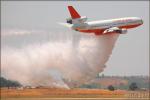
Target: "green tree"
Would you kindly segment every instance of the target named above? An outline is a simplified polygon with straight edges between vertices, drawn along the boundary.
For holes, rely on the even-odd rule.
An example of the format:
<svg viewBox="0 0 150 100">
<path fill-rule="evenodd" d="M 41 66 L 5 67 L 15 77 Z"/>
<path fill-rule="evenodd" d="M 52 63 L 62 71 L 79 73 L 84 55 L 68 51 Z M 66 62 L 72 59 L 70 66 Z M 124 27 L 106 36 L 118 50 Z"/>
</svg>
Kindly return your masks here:
<svg viewBox="0 0 150 100">
<path fill-rule="evenodd" d="M 21 85 L 19 82 L 11 80 L 8 80 L 2 77 L 0 77 L 0 87 L 20 87 Z"/>
<path fill-rule="evenodd" d="M 138 87 L 136 83 L 134 82 L 130 84 L 129 89 L 130 90 L 134 91 L 138 89 Z"/>
<path fill-rule="evenodd" d="M 97 89 L 101 88 L 101 85 L 100 84 L 92 83 L 90 84 L 84 84 L 78 87 L 83 88 L 93 89 Z"/>
<path fill-rule="evenodd" d="M 115 90 L 114 86 L 110 85 L 108 86 L 108 90 L 113 91 Z"/>
</svg>

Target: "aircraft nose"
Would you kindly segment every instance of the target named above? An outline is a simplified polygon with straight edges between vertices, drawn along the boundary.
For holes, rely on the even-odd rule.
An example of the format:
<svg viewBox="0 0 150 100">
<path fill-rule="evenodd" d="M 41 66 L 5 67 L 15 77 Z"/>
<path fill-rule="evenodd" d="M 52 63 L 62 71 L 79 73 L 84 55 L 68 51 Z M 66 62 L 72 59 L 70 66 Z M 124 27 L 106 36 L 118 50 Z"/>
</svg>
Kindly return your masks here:
<svg viewBox="0 0 150 100">
<path fill-rule="evenodd" d="M 142 24 L 143 24 L 143 20 L 140 18 L 138 18 L 139 23 Z"/>
<path fill-rule="evenodd" d="M 143 24 L 143 20 L 141 18 L 140 20 L 140 24 Z"/>
</svg>

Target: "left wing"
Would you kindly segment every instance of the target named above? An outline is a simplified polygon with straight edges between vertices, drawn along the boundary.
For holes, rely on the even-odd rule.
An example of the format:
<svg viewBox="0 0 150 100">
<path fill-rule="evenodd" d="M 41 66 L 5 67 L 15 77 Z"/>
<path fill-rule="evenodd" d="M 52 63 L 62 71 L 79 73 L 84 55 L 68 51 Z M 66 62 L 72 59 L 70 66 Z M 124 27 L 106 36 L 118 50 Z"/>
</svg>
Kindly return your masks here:
<svg viewBox="0 0 150 100">
<path fill-rule="evenodd" d="M 113 27 L 106 29 L 103 33 L 103 34 L 112 33 L 116 33 L 123 34 L 127 33 L 127 29 L 121 29 L 117 27 Z"/>
</svg>

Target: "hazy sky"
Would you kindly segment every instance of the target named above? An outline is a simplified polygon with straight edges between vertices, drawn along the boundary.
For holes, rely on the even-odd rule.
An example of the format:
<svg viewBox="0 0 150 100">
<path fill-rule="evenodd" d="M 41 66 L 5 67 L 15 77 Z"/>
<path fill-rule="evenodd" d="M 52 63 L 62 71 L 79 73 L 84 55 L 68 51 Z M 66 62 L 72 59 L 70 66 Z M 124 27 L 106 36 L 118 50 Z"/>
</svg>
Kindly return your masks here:
<svg viewBox="0 0 150 100">
<path fill-rule="evenodd" d="M 112 18 L 127 17 L 132 16 L 139 17 L 143 19 L 144 23 L 143 25 L 137 28 L 129 30 L 127 34 L 120 35 L 119 39 L 117 41 L 116 45 L 110 58 L 106 65 L 108 66 L 104 71 L 103 73 L 109 75 L 148 75 L 149 73 L 149 17 L 149 5 L 148 1 L 120 1 L 122 2 L 116 1 L 82 1 L 74 2 L 56 1 L 58 2 L 50 1 L 51 2 L 45 1 L 11 1 L 7 2 L 2 1 L 1 8 L 1 23 L 2 31 L 17 30 L 23 30 L 32 31 L 34 30 L 50 32 L 64 31 L 68 31 L 70 30 L 56 23 L 61 22 L 65 22 L 66 18 L 70 17 L 70 16 L 67 9 L 67 5 L 73 5 L 81 15 L 86 16 L 87 16 L 89 21 L 96 20 L 110 19 Z M 27 44 L 23 42 L 33 42 L 44 41 L 49 38 L 47 38 L 49 34 L 38 34 L 35 39 L 35 35 L 26 37 L 22 36 L 18 39 L 18 37 L 12 36 L 2 36 L 2 49 L 6 46 L 15 47 L 19 47 L 19 45 L 25 45 Z"/>
</svg>

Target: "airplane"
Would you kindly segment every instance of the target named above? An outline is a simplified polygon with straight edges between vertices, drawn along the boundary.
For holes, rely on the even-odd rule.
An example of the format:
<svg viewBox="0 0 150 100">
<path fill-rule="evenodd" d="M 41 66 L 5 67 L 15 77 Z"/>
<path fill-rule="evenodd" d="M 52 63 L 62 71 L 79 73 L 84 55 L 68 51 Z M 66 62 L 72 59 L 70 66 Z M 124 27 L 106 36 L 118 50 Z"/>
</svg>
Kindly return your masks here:
<svg viewBox="0 0 150 100">
<path fill-rule="evenodd" d="M 128 17 L 112 19 L 104 20 L 95 21 L 87 22 L 87 19 L 89 19 L 85 16 L 80 16 L 80 14 L 72 7 L 74 6 L 68 6 L 68 9 L 70 13 L 71 17 L 72 18 L 68 18 L 66 23 L 58 23 L 60 24 L 70 28 L 76 31 L 87 33 L 94 33 L 96 35 L 102 35 L 115 33 L 119 34 L 123 34 L 127 33 L 127 29 L 134 28 L 139 26 L 143 24 L 143 20 L 141 18 L 135 17 Z"/>
</svg>

